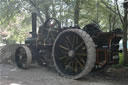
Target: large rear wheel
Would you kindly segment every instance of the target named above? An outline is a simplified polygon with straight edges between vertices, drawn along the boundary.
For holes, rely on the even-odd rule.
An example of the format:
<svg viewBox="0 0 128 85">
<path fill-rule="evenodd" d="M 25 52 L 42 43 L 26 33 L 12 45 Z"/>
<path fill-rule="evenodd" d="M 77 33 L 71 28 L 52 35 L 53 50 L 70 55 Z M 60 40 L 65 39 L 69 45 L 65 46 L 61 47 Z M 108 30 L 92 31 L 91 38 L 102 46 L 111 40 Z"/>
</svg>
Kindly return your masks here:
<svg viewBox="0 0 128 85">
<path fill-rule="evenodd" d="M 61 75 L 68 78 L 73 79 L 78 79 L 84 76 L 85 75 L 87 75 L 93 68 L 96 60 L 96 56 L 95 45 L 92 39 L 86 32 L 79 29 L 69 29 L 65 30 L 58 35 L 54 43 L 52 53 L 54 63 L 57 70 L 60 74 Z"/>
</svg>

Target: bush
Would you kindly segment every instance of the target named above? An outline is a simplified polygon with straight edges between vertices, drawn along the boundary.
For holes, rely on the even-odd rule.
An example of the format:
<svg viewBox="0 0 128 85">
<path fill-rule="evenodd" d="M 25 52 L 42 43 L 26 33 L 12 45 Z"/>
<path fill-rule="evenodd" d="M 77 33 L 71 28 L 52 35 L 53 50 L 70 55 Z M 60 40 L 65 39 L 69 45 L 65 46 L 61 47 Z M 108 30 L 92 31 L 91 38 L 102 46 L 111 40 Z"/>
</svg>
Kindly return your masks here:
<svg viewBox="0 0 128 85">
<path fill-rule="evenodd" d="M 12 39 L 8 39 L 6 44 L 10 45 L 11 44 L 16 44 L 16 41 Z"/>
</svg>

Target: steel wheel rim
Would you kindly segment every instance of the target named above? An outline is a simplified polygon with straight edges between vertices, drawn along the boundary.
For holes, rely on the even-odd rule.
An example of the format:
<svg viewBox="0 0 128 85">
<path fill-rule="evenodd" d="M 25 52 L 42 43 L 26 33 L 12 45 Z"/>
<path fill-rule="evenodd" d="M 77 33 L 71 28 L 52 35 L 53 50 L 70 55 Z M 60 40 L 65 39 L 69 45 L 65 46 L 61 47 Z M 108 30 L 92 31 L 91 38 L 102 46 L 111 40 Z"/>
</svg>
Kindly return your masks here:
<svg viewBox="0 0 128 85">
<path fill-rule="evenodd" d="M 23 46 L 18 48 L 17 49 L 15 55 L 15 59 L 16 63 L 19 68 L 27 69 L 31 63 L 32 61 L 32 56 L 31 52 L 29 48 L 25 46 Z"/>
</svg>

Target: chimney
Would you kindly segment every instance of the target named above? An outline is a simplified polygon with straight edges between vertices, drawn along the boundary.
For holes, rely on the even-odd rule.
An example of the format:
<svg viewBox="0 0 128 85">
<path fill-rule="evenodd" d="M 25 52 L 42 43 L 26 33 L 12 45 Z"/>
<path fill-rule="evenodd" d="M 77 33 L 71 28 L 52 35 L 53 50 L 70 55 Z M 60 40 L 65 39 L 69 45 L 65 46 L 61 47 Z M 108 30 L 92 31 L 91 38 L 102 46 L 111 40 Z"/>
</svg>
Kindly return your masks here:
<svg viewBox="0 0 128 85">
<path fill-rule="evenodd" d="M 38 13 L 34 12 L 32 14 L 32 36 L 33 38 L 37 37 L 36 29 L 37 25 L 36 21 L 37 23 L 37 14 Z"/>
</svg>

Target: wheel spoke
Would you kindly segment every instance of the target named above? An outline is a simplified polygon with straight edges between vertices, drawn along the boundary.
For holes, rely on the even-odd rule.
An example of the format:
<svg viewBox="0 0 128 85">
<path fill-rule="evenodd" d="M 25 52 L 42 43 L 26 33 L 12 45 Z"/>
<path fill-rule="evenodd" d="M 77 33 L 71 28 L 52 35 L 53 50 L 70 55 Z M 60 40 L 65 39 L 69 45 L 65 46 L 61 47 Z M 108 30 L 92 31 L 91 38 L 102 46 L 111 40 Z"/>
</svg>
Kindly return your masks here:
<svg viewBox="0 0 128 85">
<path fill-rule="evenodd" d="M 66 65 L 71 61 L 69 60 L 71 59 L 67 58 L 64 63 L 64 65 Z"/>
<path fill-rule="evenodd" d="M 22 56 L 22 61 L 25 62 L 27 61 L 27 57 L 25 55 L 23 58 Z"/>
<path fill-rule="evenodd" d="M 86 47 L 83 47 L 82 50 L 86 50 Z"/>
<path fill-rule="evenodd" d="M 72 71 L 73 72 L 74 72 L 73 61 L 71 61 L 70 66 L 70 67 Z"/>
<path fill-rule="evenodd" d="M 84 43 L 85 42 L 81 42 L 75 49 L 75 51 L 79 49 Z"/>
<path fill-rule="evenodd" d="M 83 63 L 84 65 L 85 63 L 85 61 L 82 57 L 81 60 Z"/>
<path fill-rule="evenodd" d="M 69 37 L 70 36 L 66 37 L 66 39 L 70 46 L 72 46 L 71 39 L 70 41 Z"/>
<path fill-rule="evenodd" d="M 59 60 L 62 60 L 68 57 L 66 56 L 62 56 L 64 57 L 60 57 Z"/>
<path fill-rule="evenodd" d="M 18 56 L 20 60 L 21 60 L 23 56 L 21 55 Z"/>
<path fill-rule="evenodd" d="M 64 44 L 68 47 L 66 48 L 70 49 L 70 47 L 68 43 L 69 42 L 64 41 Z"/>
<path fill-rule="evenodd" d="M 62 53 L 61 57 L 62 55 L 65 56 L 67 55 L 67 52 L 62 50 L 59 51 Z"/>
<path fill-rule="evenodd" d="M 87 54 L 85 53 L 76 53 L 77 56 L 87 56 Z"/>
<path fill-rule="evenodd" d="M 82 68 L 85 66 L 77 59 L 79 58 L 75 58 L 76 61 L 80 66 Z"/>
<path fill-rule="evenodd" d="M 74 48 L 75 44 L 75 35 L 73 36 L 72 45 L 72 50 Z"/>
<path fill-rule="evenodd" d="M 65 67 L 66 70 L 70 68 L 69 64 L 68 66 L 67 64 Z"/>
<path fill-rule="evenodd" d="M 69 70 L 73 72 L 73 62 L 70 60 L 67 64 L 65 68 L 66 69 L 71 69 Z"/>
<path fill-rule="evenodd" d="M 25 53 L 23 48 L 22 48 L 19 50 L 20 54 L 21 55 Z"/>
<path fill-rule="evenodd" d="M 74 67 L 75 70 L 73 71 L 77 72 L 78 70 L 77 64 L 78 65 L 76 61 L 75 65 L 75 69 Z"/>
<path fill-rule="evenodd" d="M 66 47 L 62 45 L 59 45 L 59 47 L 67 51 L 68 51 L 70 50 Z"/>
<path fill-rule="evenodd" d="M 76 36 L 75 39 L 75 45 L 79 44 L 78 43 L 78 36 Z"/>
</svg>

